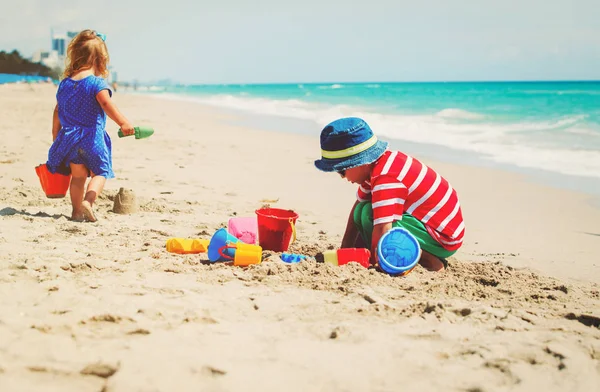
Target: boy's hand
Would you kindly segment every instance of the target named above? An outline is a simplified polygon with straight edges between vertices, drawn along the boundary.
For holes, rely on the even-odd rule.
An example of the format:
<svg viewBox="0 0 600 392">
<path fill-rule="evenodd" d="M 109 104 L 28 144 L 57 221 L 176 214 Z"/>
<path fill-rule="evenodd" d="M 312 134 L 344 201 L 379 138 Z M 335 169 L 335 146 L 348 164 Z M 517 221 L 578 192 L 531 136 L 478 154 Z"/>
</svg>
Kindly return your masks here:
<svg viewBox="0 0 600 392">
<path fill-rule="evenodd" d="M 135 130 L 133 126 L 130 123 L 126 122 L 121 125 L 121 130 L 124 135 L 127 136 L 135 134 Z"/>
<path fill-rule="evenodd" d="M 374 251 L 371 252 L 371 265 L 377 269 L 377 270 L 381 270 L 380 266 L 379 265 L 379 261 L 378 248 L 375 248 Z"/>
<path fill-rule="evenodd" d="M 392 222 L 374 225 L 372 236 L 371 251 L 371 261 L 373 265 L 378 266 L 378 257 L 377 250 L 379 243 L 380 238 L 388 231 L 392 228 L 392 223 Z"/>
<path fill-rule="evenodd" d="M 371 252 L 370 264 L 374 267 L 377 268 L 379 264 L 378 255 L 376 251 L 375 252 Z"/>
</svg>

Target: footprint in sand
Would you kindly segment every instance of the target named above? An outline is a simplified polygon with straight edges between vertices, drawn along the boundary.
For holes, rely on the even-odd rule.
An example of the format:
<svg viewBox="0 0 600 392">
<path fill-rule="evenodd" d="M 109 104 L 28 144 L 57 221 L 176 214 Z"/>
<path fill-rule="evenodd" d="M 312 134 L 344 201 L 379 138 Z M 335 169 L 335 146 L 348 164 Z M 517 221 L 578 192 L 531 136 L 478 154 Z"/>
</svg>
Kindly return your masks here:
<svg viewBox="0 0 600 392">
<path fill-rule="evenodd" d="M 202 369 L 202 371 L 210 376 L 214 377 L 219 376 L 223 376 L 227 374 L 227 371 L 223 370 L 210 366 L 204 366 Z"/>
<path fill-rule="evenodd" d="M 79 372 L 83 375 L 92 375 L 103 378 L 108 378 L 114 375 L 119 369 L 119 364 L 113 365 L 102 363 L 95 363 L 87 366 Z"/>
</svg>

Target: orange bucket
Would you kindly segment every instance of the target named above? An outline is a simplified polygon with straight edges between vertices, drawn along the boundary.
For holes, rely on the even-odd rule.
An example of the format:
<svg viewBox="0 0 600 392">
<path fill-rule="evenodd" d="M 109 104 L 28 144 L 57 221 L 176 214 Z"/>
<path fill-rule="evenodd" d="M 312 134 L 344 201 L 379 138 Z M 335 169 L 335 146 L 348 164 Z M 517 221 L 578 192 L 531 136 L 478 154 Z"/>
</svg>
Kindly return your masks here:
<svg viewBox="0 0 600 392">
<path fill-rule="evenodd" d="M 259 244 L 263 249 L 278 252 L 286 252 L 290 244 L 296 240 L 296 236 L 295 223 L 299 215 L 293 211 L 274 208 L 263 208 L 255 211 L 257 215 L 258 230 Z"/>
<path fill-rule="evenodd" d="M 36 173 L 39 178 L 42 188 L 48 198 L 61 198 L 65 197 L 70 185 L 71 175 L 68 176 L 57 173 L 50 173 L 45 163 L 35 168 Z"/>
</svg>

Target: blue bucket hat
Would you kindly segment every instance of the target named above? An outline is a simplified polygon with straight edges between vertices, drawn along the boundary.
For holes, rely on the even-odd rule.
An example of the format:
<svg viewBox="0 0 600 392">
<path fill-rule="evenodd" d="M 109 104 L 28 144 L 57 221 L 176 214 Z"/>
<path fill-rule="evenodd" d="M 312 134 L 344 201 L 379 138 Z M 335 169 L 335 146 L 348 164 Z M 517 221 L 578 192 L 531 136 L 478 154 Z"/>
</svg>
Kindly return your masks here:
<svg viewBox="0 0 600 392">
<path fill-rule="evenodd" d="M 337 119 L 327 125 L 322 131 L 320 136 L 321 152 L 322 158 L 313 162 L 319 170 L 327 172 L 338 172 L 359 166 L 369 164 L 374 162 L 382 156 L 386 150 L 388 143 L 377 139 L 368 124 L 362 119 L 353 117 Z"/>
</svg>

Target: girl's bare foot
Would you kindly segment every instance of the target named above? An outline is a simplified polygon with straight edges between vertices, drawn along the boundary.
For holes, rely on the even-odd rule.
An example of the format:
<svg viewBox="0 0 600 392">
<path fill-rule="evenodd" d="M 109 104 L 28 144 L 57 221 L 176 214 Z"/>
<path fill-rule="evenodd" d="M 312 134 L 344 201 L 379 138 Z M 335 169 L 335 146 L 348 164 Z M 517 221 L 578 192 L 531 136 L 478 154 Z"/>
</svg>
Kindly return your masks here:
<svg viewBox="0 0 600 392">
<path fill-rule="evenodd" d="M 82 209 L 83 215 L 86 220 L 90 222 L 96 222 L 97 220 L 93 211 L 91 204 L 86 200 L 85 199 L 82 203 Z"/>
<path fill-rule="evenodd" d="M 85 218 L 83 214 L 72 214 L 71 219 L 71 221 L 78 222 L 82 222 L 86 219 Z"/>
<path fill-rule="evenodd" d="M 77 209 L 73 208 L 72 210 L 71 221 L 78 222 L 82 222 L 86 219 L 85 218 L 81 209 L 82 208 Z"/>
</svg>

